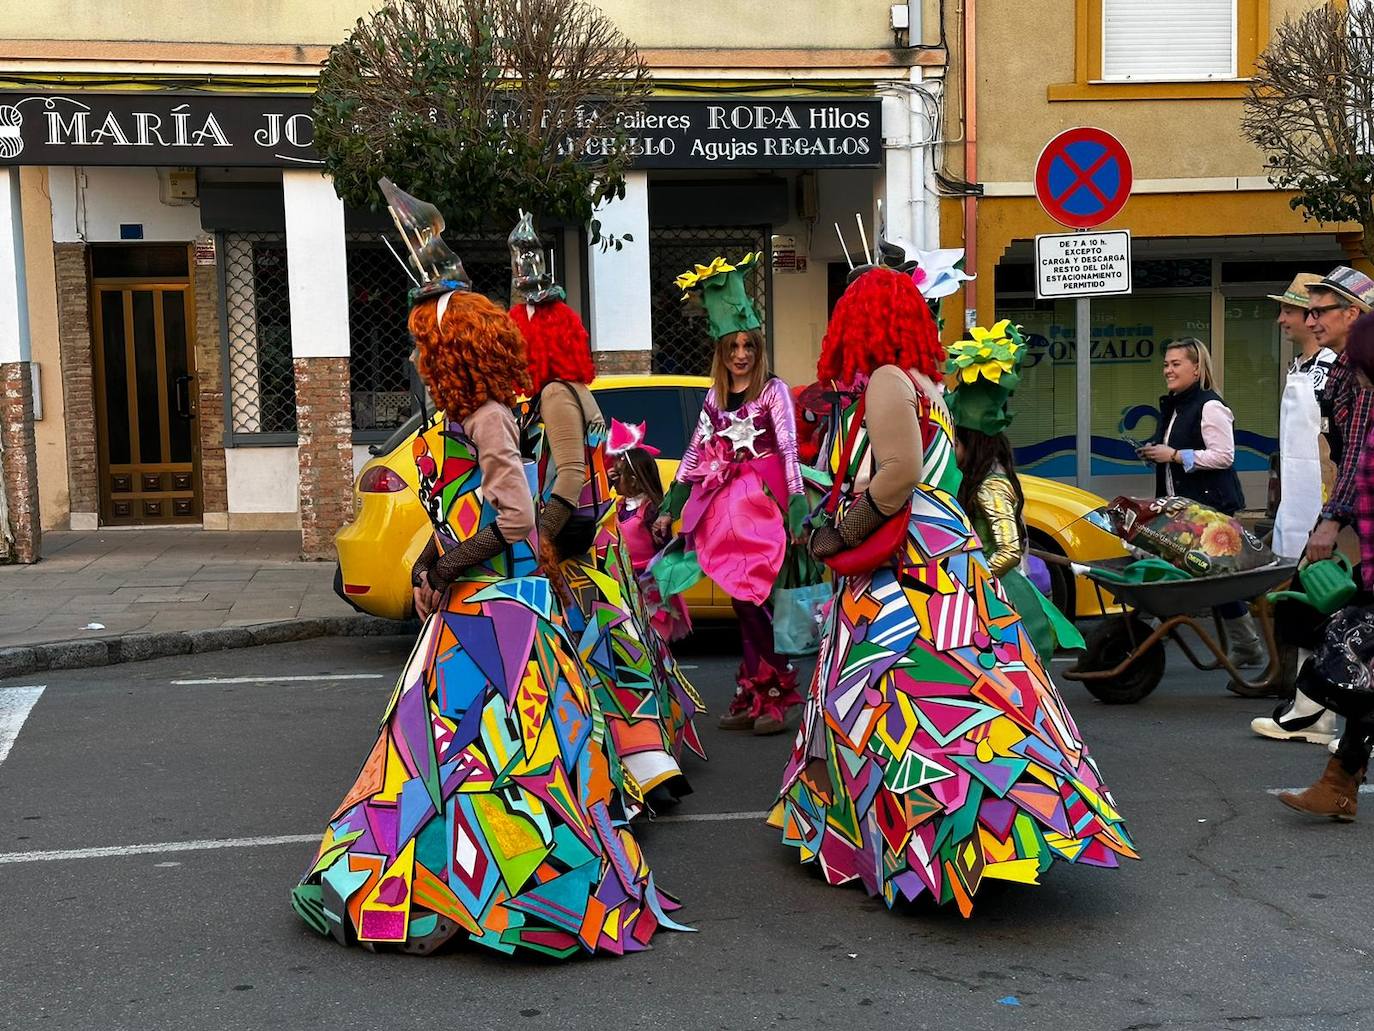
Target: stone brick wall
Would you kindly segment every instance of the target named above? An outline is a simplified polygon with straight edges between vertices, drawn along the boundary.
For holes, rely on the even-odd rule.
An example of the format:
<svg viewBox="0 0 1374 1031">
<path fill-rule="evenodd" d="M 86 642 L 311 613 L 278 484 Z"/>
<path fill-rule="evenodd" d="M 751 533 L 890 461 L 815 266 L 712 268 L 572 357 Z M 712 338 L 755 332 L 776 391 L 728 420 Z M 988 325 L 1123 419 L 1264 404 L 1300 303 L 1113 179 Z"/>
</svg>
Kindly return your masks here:
<svg viewBox="0 0 1374 1031">
<path fill-rule="evenodd" d="M 652 370 L 652 352 L 647 350 L 610 350 L 606 351 L 594 351 L 593 356 L 598 374 L 649 374 Z"/>
<path fill-rule="evenodd" d="M 203 520 L 206 529 L 228 529 L 227 479 L 224 446 L 224 365 L 219 315 L 218 269 L 214 266 L 192 265 L 195 308 L 196 409 L 199 427 L 201 489 Z"/>
<path fill-rule="evenodd" d="M 298 432 L 299 492 L 303 558 L 327 559 L 334 557 L 333 536 L 353 515 L 353 467 L 349 362 L 347 357 L 330 358 L 296 358 L 294 362 Z"/>
<path fill-rule="evenodd" d="M 70 505 L 73 527 L 93 529 L 99 508 L 98 459 L 92 329 L 86 245 L 78 243 L 54 244 L 58 315 L 58 328 L 65 413 Z"/>
<path fill-rule="evenodd" d="M 34 435 L 31 366 L 29 362 L 0 363 L 0 448 L 4 449 L 0 467 L 8 509 L 8 525 L 15 538 L 12 545 L 0 531 L 0 561 L 31 563 L 38 561 L 41 551 L 41 532 L 36 454 Z"/>
</svg>

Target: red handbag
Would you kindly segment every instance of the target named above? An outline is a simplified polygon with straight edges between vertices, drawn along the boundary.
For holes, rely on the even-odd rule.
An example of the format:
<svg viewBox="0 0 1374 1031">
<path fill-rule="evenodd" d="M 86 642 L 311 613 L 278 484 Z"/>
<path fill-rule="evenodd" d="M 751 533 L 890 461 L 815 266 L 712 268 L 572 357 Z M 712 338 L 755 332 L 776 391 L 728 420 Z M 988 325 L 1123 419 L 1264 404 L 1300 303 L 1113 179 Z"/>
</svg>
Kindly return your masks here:
<svg viewBox="0 0 1374 1031">
<path fill-rule="evenodd" d="M 853 576 L 867 574 L 893 561 L 905 544 L 910 517 L 911 506 L 909 502 L 890 517 L 871 535 L 854 548 L 845 550 L 823 560 L 828 567 L 841 576 Z M 826 508 L 834 524 L 838 524 L 837 515 L 842 481 L 849 470 L 854 445 L 865 414 L 866 397 L 861 397 L 851 422 Z"/>
</svg>

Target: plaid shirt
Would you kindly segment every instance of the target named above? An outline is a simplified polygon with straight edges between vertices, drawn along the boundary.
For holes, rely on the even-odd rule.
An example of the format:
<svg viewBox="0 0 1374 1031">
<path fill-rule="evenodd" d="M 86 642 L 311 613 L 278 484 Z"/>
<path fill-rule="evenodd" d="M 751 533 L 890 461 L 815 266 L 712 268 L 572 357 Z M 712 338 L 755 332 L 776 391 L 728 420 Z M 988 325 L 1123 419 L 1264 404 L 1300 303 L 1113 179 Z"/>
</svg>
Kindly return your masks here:
<svg viewBox="0 0 1374 1031">
<path fill-rule="evenodd" d="M 1371 412 L 1374 408 L 1374 391 L 1361 389 L 1343 351 L 1331 368 L 1327 379 L 1324 396 L 1330 406 L 1332 421 L 1340 431 L 1343 443 L 1343 450 L 1335 486 L 1321 513 L 1321 518 L 1348 525 L 1354 521 L 1356 505 L 1356 480 L 1362 454 L 1367 453 L 1370 445 L 1367 440 L 1371 423 Z"/>
<path fill-rule="evenodd" d="M 1374 428 L 1371 428 L 1362 448 L 1355 481 L 1354 518 L 1360 543 L 1361 555 L 1361 571 L 1366 589 L 1374 590 Z"/>
</svg>

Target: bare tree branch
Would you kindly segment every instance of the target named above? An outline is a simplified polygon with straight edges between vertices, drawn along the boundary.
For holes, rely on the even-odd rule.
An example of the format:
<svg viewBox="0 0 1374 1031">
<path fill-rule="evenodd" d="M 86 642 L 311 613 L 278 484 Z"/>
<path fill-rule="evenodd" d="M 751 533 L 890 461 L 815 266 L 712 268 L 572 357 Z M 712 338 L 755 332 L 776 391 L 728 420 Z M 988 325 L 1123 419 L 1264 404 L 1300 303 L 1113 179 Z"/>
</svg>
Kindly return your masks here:
<svg viewBox="0 0 1374 1031">
<path fill-rule="evenodd" d="M 1374 100 L 1374 3 L 1330 1 L 1282 24 L 1257 62 L 1257 73 L 1245 102 L 1241 130 L 1264 154 L 1271 183 L 1280 188 L 1297 192 L 1293 205 L 1307 217 L 1323 223 L 1354 221 L 1363 225 L 1365 256 L 1374 257 Z"/>
</svg>

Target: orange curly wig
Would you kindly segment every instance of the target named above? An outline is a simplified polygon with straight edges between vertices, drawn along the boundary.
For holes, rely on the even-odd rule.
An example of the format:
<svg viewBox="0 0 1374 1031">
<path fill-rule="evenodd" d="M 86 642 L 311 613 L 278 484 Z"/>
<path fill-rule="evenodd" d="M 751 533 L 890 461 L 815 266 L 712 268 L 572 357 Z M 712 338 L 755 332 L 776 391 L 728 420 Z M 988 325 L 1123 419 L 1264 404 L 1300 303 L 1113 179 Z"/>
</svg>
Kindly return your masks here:
<svg viewBox="0 0 1374 1031">
<path fill-rule="evenodd" d="M 863 273 L 841 296 L 829 321 L 817 367 L 820 379 L 852 384 L 858 375 L 868 375 L 888 363 L 919 372 L 934 380 L 940 379 L 945 361 L 945 352 L 928 305 L 909 275 L 883 267 Z"/>
<path fill-rule="evenodd" d="M 529 393 L 529 377 L 523 340 L 517 327 L 499 306 L 481 294 L 466 292 L 452 293 L 440 326 L 436 322 L 438 298 L 425 300 L 411 309 L 408 325 L 417 347 L 417 367 L 436 405 L 454 419 L 464 419 L 489 399 L 511 407 L 519 396 Z"/>
<path fill-rule="evenodd" d="M 535 305 L 533 319 L 523 303 L 510 308 L 510 314 L 525 339 L 533 393 L 538 393 L 550 380 L 563 380 L 575 383 L 590 383 L 595 376 L 595 369 L 589 346 L 589 334 L 577 312 L 562 300 Z"/>
</svg>

